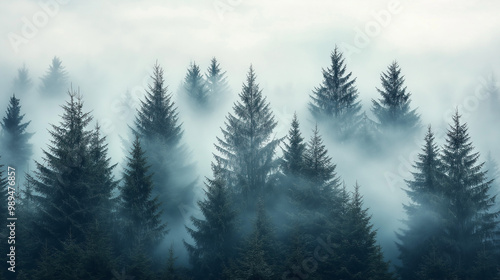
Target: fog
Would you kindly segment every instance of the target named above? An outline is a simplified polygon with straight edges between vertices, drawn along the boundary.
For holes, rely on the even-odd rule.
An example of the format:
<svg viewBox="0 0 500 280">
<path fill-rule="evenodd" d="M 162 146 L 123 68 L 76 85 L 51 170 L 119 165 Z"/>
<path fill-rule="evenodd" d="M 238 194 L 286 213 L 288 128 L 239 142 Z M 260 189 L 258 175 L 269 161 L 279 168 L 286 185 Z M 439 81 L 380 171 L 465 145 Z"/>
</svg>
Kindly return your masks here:
<svg viewBox="0 0 500 280">
<path fill-rule="evenodd" d="M 468 0 L 452 1 L 350 1 L 229 1 L 223 0 L 197 1 L 108 1 L 104 3 L 87 1 L 24 0 L 0 2 L 0 43 L 0 109 L 3 114 L 13 90 L 13 81 L 25 63 L 34 86 L 26 93 L 18 94 L 26 120 L 31 120 L 28 131 L 33 132 L 34 160 L 40 161 L 49 141 L 50 124 L 59 124 L 62 112 L 61 105 L 69 99 L 66 95 L 48 99 L 39 93 L 40 79 L 46 72 L 54 56 L 59 57 L 68 74 L 69 85 L 83 95 L 86 111 L 91 111 L 107 138 L 113 163 L 118 163 L 114 176 L 121 179 L 126 153 L 129 149 L 122 140 L 131 141 L 130 129 L 150 79 L 153 65 L 157 62 L 163 67 L 165 82 L 178 108 L 179 118 L 184 131 L 183 140 L 198 174 L 195 192 L 197 199 L 203 199 L 203 182 L 212 176 L 211 167 L 216 139 L 222 135 L 220 129 L 238 96 L 250 65 L 254 66 L 258 82 L 269 102 L 278 124 L 274 132 L 276 138 L 285 137 L 295 111 L 300 121 L 303 135 L 308 140 L 316 123 L 307 108 L 311 91 L 322 82 L 321 69 L 329 66 L 331 53 L 336 45 L 345 53 L 348 72 L 353 72 L 363 109 L 371 119 L 372 99 L 379 99 L 380 75 L 393 60 L 399 61 L 412 100 L 411 105 L 421 116 L 422 132 L 384 156 L 374 156 L 348 145 L 340 145 L 327 136 L 328 127 L 319 127 L 333 161 L 337 166 L 337 173 L 350 189 L 358 181 L 387 259 L 397 262 L 394 232 L 402 227 L 401 220 L 405 218 L 402 205 L 407 202 L 404 179 L 411 179 L 412 165 L 423 144 L 425 128 L 432 124 L 439 145 L 444 144 L 444 136 L 452 115 L 457 109 L 469 126 L 471 138 L 484 161 L 489 151 L 497 162 L 500 158 L 499 96 L 484 93 L 492 77 L 500 78 L 500 21 L 498 17 L 500 2 Z M 204 74 L 212 57 L 216 57 L 227 76 L 231 94 L 206 117 L 189 108 L 179 95 L 189 63 L 196 62 Z M 200 215 L 195 207 L 186 209 L 186 220 L 191 215 Z M 178 230 L 172 240 L 190 239 Z M 497 104 L 494 109 L 485 109 L 492 104 Z"/>
</svg>

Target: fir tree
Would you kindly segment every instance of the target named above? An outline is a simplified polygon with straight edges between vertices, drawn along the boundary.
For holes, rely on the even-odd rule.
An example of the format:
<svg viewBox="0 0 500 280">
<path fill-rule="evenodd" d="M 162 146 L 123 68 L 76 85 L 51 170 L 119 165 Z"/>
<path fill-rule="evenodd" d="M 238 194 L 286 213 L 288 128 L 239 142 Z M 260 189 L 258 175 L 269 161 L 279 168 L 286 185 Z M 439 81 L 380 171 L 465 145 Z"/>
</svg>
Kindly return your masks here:
<svg viewBox="0 0 500 280">
<path fill-rule="evenodd" d="M 99 218 L 95 216 L 101 205 L 95 203 L 96 188 L 102 187 L 89 183 L 94 175 L 93 163 L 89 157 L 89 145 L 91 140 L 92 132 L 86 129 L 92 118 L 90 114 L 83 112 L 83 102 L 81 97 L 74 92 L 69 93 L 70 100 L 63 106 L 64 112 L 59 126 L 53 125 L 50 133 L 52 137 L 48 150 L 44 150 L 44 163 L 36 162 L 36 170 L 33 175 L 27 175 L 27 179 L 34 191 L 33 198 L 37 206 L 40 217 L 36 222 L 37 228 L 43 240 L 49 241 L 51 245 L 57 246 L 59 240 L 71 233 L 74 239 L 78 242 L 82 241 L 87 228 Z"/>
<path fill-rule="evenodd" d="M 189 253 L 191 263 L 194 269 L 196 279 L 221 279 L 225 266 L 228 266 L 229 262 L 235 255 L 234 247 L 237 241 L 236 236 L 236 213 L 231 202 L 230 192 L 224 180 L 220 167 L 213 166 L 214 179 L 207 179 L 205 194 L 206 199 L 197 203 L 205 219 L 191 218 L 194 228 L 187 227 L 188 232 L 194 240 L 193 246 L 185 241 L 183 241 Z"/>
<path fill-rule="evenodd" d="M 211 61 L 210 66 L 209 66 L 205 75 L 206 79 L 206 84 L 212 103 L 213 104 L 217 104 L 223 100 L 229 93 L 229 87 L 227 83 L 226 72 L 222 72 L 219 64 L 215 57 Z"/>
<path fill-rule="evenodd" d="M 404 84 L 405 80 L 403 74 L 402 76 L 400 67 L 395 60 L 388 68 L 387 72 L 381 74 L 382 89 L 377 89 L 381 96 L 380 100 L 372 100 L 373 105 L 372 110 L 383 130 L 391 129 L 402 132 L 413 132 L 419 125 L 419 116 L 416 112 L 416 109 L 411 110 L 410 107 L 411 95 Z"/>
<path fill-rule="evenodd" d="M 282 148 L 283 154 L 281 165 L 281 169 L 284 174 L 288 176 L 296 176 L 302 173 L 304 168 L 304 156 L 306 145 L 302 136 L 299 127 L 299 123 L 295 112 L 292 122 L 286 141 L 289 143 L 284 142 L 284 148 Z"/>
<path fill-rule="evenodd" d="M 495 201 L 495 197 L 488 194 L 491 187 L 492 181 L 486 179 L 486 172 L 482 170 L 484 163 L 478 163 L 479 153 L 475 152 L 468 133 L 467 125 L 460 122 L 460 116 L 457 111 L 453 118 L 453 122 L 447 132 L 446 143 L 443 149 L 442 159 L 445 176 L 444 184 L 447 210 L 445 214 L 445 232 L 444 241 L 447 246 L 446 250 L 452 261 L 452 267 L 460 279 L 470 277 L 474 261 L 481 252 L 492 249 L 498 240 L 492 240 L 494 228 L 499 224 L 495 219 L 499 213 L 491 212 L 491 208 Z"/>
<path fill-rule="evenodd" d="M 149 172 L 149 168 L 145 154 L 141 147 L 138 136 L 136 138 L 131 149 L 130 155 L 127 159 L 127 167 L 125 168 L 123 178 L 124 184 L 121 189 L 120 202 L 120 209 L 123 219 L 123 240 L 129 242 L 131 248 L 142 246 L 148 251 L 154 249 L 154 246 L 158 244 L 162 237 L 167 233 L 166 224 L 161 222 L 161 204 L 158 199 L 158 196 L 154 197 L 152 195 L 153 187 L 152 176 Z"/>
<path fill-rule="evenodd" d="M 229 274 L 231 279 L 244 280 L 249 280 L 258 279 L 262 280 L 271 279 L 275 279 L 275 265 L 277 260 L 274 258 L 276 255 L 276 247 L 274 241 L 273 230 L 264 208 L 262 201 L 259 201 L 257 209 L 257 216 L 254 225 L 254 229 L 246 242 L 246 243 L 239 259 L 237 260 L 236 265 Z"/>
<path fill-rule="evenodd" d="M 169 222 L 173 228 L 183 228 L 184 218 L 179 210 L 179 204 L 190 208 L 194 203 L 193 187 L 196 179 L 192 166 L 188 165 L 187 160 L 188 156 L 181 142 L 183 132 L 179 123 L 177 110 L 170 94 L 166 93 L 168 89 L 164 84 L 163 69 L 156 63 L 153 68 L 152 81 L 146 92 L 145 100 L 141 102 L 141 107 L 137 114 L 133 133 L 141 137 L 142 143 L 153 172 L 153 181 L 155 186 L 153 190 L 153 196 L 158 195 L 161 202 L 163 214 L 162 218 L 163 222 Z"/>
<path fill-rule="evenodd" d="M 355 85 L 355 78 L 351 78 L 352 73 L 346 73 L 346 67 L 342 54 L 336 46 L 331 56 L 331 66 L 325 70 L 323 68 L 323 81 L 321 85 L 315 88 L 313 92 L 310 96 L 312 100 L 309 104 L 309 108 L 314 117 L 319 121 L 326 121 L 331 128 L 336 138 L 340 140 L 344 140 L 350 137 L 357 130 L 362 117 L 360 113 L 361 108 L 360 101 L 358 101 L 358 92 Z"/>
<path fill-rule="evenodd" d="M 62 95 L 67 87 L 68 74 L 62 65 L 62 61 L 57 57 L 52 58 L 52 63 L 46 73 L 41 79 L 42 83 L 40 87 L 40 92 L 46 97 L 58 97 Z"/>
<path fill-rule="evenodd" d="M 210 92 L 202 75 L 199 67 L 196 63 L 192 63 L 188 69 L 187 73 L 184 80 L 184 89 L 190 101 L 198 106 L 203 107 L 207 106 L 210 98 Z"/>
<path fill-rule="evenodd" d="M 24 95 L 32 88 L 33 84 L 29 74 L 29 70 L 24 63 L 23 67 L 18 69 L 18 73 L 17 77 L 13 80 L 13 87 L 14 93 L 18 93 L 20 96 Z"/>
<path fill-rule="evenodd" d="M 226 128 L 222 129 L 223 139 L 217 137 L 218 143 L 216 148 L 220 155 L 215 155 L 216 162 L 221 165 L 227 178 L 227 182 L 232 191 L 241 198 L 241 202 L 251 206 L 257 202 L 257 198 L 265 193 L 269 194 L 272 187 L 270 177 L 279 164 L 274 157 L 275 151 L 281 139 L 272 139 L 272 132 L 277 124 L 271 111 L 270 106 L 256 82 L 256 74 L 251 66 L 246 81 L 243 85 L 242 91 L 239 95 L 241 101 L 236 102 L 234 106 L 235 115 L 229 114 L 226 118 Z"/>
<path fill-rule="evenodd" d="M 0 136 L 0 146 L 4 153 L 4 161 L 9 164 L 9 166 L 15 167 L 21 176 L 22 171 L 26 171 L 28 163 L 33 153 L 32 150 L 32 144 L 28 143 L 33 134 L 25 131 L 30 123 L 31 122 L 23 122 L 24 114 L 21 114 L 20 100 L 13 95 L 10 99 L 9 107 L 7 108 L 6 115 L 2 120 L 1 124 L 2 128 L 2 132 Z"/>
<path fill-rule="evenodd" d="M 446 210 L 443 208 L 444 200 L 444 190 L 442 185 L 444 176 L 440 159 L 439 150 L 435 142 L 434 135 L 429 125 L 422 151 L 418 156 L 418 161 L 413 165 L 417 172 L 413 172 L 413 180 L 407 182 L 408 188 L 406 191 L 411 200 L 410 204 L 403 206 L 408 217 L 405 223 L 407 228 L 402 230 L 397 236 L 400 241 L 397 245 L 400 252 L 400 258 L 402 262 L 402 266 L 398 268 L 399 272 L 403 279 L 416 279 L 417 275 L 415 273 L 423 264 L 431 249 L 443 249 L 437 247 L 436 240 L 445 232 L 441 225 L 444 223 L 442 214 Z"/>
</svg>

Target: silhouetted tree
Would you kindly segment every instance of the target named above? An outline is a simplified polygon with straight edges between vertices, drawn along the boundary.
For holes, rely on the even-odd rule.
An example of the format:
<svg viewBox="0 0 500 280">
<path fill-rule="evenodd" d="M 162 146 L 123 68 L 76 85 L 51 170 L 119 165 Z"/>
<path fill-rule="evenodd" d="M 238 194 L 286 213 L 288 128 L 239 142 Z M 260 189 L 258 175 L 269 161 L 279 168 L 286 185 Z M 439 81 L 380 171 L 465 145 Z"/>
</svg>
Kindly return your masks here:
<svg viewBox="0 0 500 280">
<path fill-rule="evenodd" d="M 331 56 L 331 66 L 325 70 L 323 68 L 323 81 L 321 85 L 315 88 L 313 92 L 310 96 L 312 100 L 309 104 L 309 109 L 317 121 L 325 121 L 329 126 L 333 134 L 337 139 L 342 141 L 352 136 L 357 130 L 362 117 L 360 113 L 361 108 L 360 101 L 358 101 L 358 92 L 355 85 L 355 78 L 351 78 L 352 73 L 346 73 L 346 67 L 342 54 L 336 46 Z"/>
<path fill-rule="evenodd" d="M 422 151 L 418 156 L 418 160 L 414 165 L 413 179 L 407 182 L 408 189 L 405 191 L 411 200 L 410 204 L 403 206 L 408 218 L 404 221 L 406 228 L 396 235 L 400 241 L 397 244 L 400 253 L 399 257 L 402 262 L 402 266 L 398 270 L 403 279 L 417 279 L 418 275 L 415 273 L 424 263 L 431 253 L 431 249 L 438 250 L 442 250 L 439 244 L 434 241 L 444 234 L 443 221 L 443 213 L 447 210 L 444 206 L 444 189 L 443 184 L 444 176 L 440 159 L 439 149 L 435 143 L 435 137 L 429 125 Z M 437 258 L 433 255 L 429 257 Z"/>
<path fill-rule="evenodd" d="M 185 77 L 183 86 L 186 93 L 190 102 L 204 109 L 208 104 L 210 97 L 210 92 L 202 75 L 199 67 L 196 63 L 192 63 L 188 69 Z"/>
<path fill-rule="evenodd" d="M 120 209 L 122 221 L 123 241 L 128 242 L 129 248 L 133 248 L 140 246 L 147 251 L 153 250 L 155 245 L 158 245 L 160 241 L 167 232 L 166 227 L 166 223 L 162 223 L 161 218 L 161 203 L 158 199 L 158 196 L 153 196 L 153 185 L 152 176 L 149 172 L 149 168 L 145 154 L 141 147 L 138 136 L 136 137 L 129 155 L 127 158 L 127 166 L 124 171 L 123 178 L 124 184 L 121 189 L 120 200 Z"/>
<path fill-rule="evenodd" d="M 416 109 L 410 110 L 411 95 L 404 84 L 405 79 L 403 75 L 401 75 L 401 69 L 397 62 L 395 61 L 390 64 L 386 73 L 382 73 L 381 76 L 382 89 L 377 89 L 381 96 L 380 100 L 372 100 L 373 105 L 372 110 L 377 119 L 381 128 L 386 134 L 389 129 L 397 132 L 404 132 L 406 133 L 413 132 L 419 127 L 419 116 L 416 112 Z"/>
<path fill-rule="evenodd" d="M 16 78 L 14 78 L 13 83 L 13 91 L 21 96 L 25 95 L 28 91 L 32 88 L 33 84 L 29 74 L 29 71 L 25 64 L 23 64 L 23 67 L 18 69 L 18 74 Z"/>
<path fill-rule="evenodd" d="M 220 164 L 227 179 L 227 183 L 230 188 L 241 200 L 237 202 L 243 205 L 255 206 L 259 196 L 269 193 L 272 189 L 270 177 L 278 166 L 278 161 L 274 158 L 275 151 L 281 139 L 272 139 L 272 132 L 277 124 L 271 111 L 270 106 L 256 82 L 256 74 L 251 66 L 247 76 L 247 81 L 243 85 L 242 91 L 239 95 L 242 100 L 235 103 L 234 108 L 235 115 L 229 114 L 226 118 L 226 128 L 222 130 L 223 138 L 217 138 L 216 148 L 220 155 L 215 155 L 216 162 Z"/>
<path fill-rule="evenodd" d="M 210 66 L 209 66 L 205 75 L 206 79 L 206 84 L 211 100 L 212 104 L 217 104 L 221 102 L 229 93 L 229 87 L 227 82 L 226 73 L 225 71 L 223 72 L 218 62 L 214 56 L 211 61 Z"/>
<path fill-rule="evenodd" d="M 281 169 L 284 174 L 288 176 L 297 176 L 304 172 L 304 156 L 306 145 L 300 131 L 299 124 L 296 113 L 295 112 L 292 122 L 288 135 L 284 144 L 284 148 L 282 148 L 283 154 L 281 165 Z"/>
<path fill-rule="evenodd" d="M 4 162 L 17 169 L 18 177 L 22 175 L 22 171 L 27 171 L 27 165 L 33 153 L 32 148 L 32 144 L 28 143 L 33 134 L 34 133 L 28 133 L 26 130 L 30 122 L 23 122 L 24 114 L 21 114 L 20 100 L 13 95 L 10 99 L 9 105 L 6 112 L 6 116 L 3 118 L 1 123 L 2 131 L 0 135 L 0 146 L 4 154 Z"/>
<path fill-rule="evenodd" d="M 64 92 L 68 86 L 67 82 L 68 78 L 67 72 L 62 65 L 62 61 L 58 57 L 54 57 L 50 66 L 45 75 L 41 78 L 41 82 L 40 91 L 44 97 L 60 97 Z"/>
</svg>

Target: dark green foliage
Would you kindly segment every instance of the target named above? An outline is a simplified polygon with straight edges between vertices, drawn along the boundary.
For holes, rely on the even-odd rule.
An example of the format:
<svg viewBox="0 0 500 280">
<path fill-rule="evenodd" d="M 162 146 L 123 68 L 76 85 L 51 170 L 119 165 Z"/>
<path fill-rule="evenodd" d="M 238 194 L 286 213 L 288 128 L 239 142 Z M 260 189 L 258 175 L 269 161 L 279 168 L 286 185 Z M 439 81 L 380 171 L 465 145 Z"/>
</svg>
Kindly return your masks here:
<svg viewBox="0 0 500 280">
<path fill-rule="evenodd" d="M 235 255 L 235 246 L 237 241 L 236 226 L 236 213 L 231 202 L 230 192 L 221 172 L 220 167 L 213 166 L 214 179 L 207 179 L 205 194 L 206 196 L 205 200 L 197 202 L 203 216 L 203 219 L 191 217 L 193 228 L 187 228 L 188 232 L 194 240 L 194 244 L 192 245 L 185 241 L 184 243 L 189 253 L 190 261 L 194 268 L 196 279 L 220 279 L 225 267 L 228 266 L 229 262 Z"/>
<path fill-rule="evenodd" d="M 206 79 L 206 85 L 211 99 L 211 103 L 215 105 L 223 101 L 224 97 L 225 99 L 229 93 L 229 87 L 227 83 L 226 72 L 221 69 L 219 64 L 215 57 L 211 61 L 210 66 L 209 66 L 205 75 Z"/>
<path fill-rule="evenodd" d="M 221 165 L 227 178 L 227 183 L 231 190 L 242 198 L 241 202 L 251 206 L 255 205 L 258 197 L 271 191 L 270 176 L 278 166 L 278 162 L 274 157 L 275 151 L 281 139 L 272 139 L 272 132 L 277 124 L 271 111 L 270 106 L 256 82 L 256 74 L 251 66 L 247 76 L 247 81 L 243 85 L 242 91 L 239 95 L 241 101 L 235 102 L 234 109 L 235 115 L 229 114 L 226 118 L 226 128 L 222 130 L 223 138 L 217 138 L 218 142 L 216 148 L 220 155 L 215 156 L 216 162 Z"/>
<path fill-rule="evenodd" d="M 298 176 L 304 172 L 304 154 L 306 147 L 306 145 L 302 136 L 299 128 L 299 124 L 296 113 L 294 115 L 289 133 L 284 144 L 284 148 L 282 148 L 283 154 L 281 165 L 281 169 L 283 173 L 287 176 Z"/>
<path fill-rule="evenodd" d="M 30 77 L 28 68 L 24 64 L 23 67 L 18 69 L 18 74 L 16 78 L 14 79 L 13 84 L 13 91 L 21 96 L 25 95 L 32 87 L 33 83 Z"/>
<path fill-rule="evenodd" d="M 185 92 L 188 97 L 190 102 L 198 106 L 203 107 L 207 106 L 210 98 L 210 92 L 197 64 L 193 62 L 188 69 L 188 70 L 184 79 L 184 84 L 183 84 Z"/>
<path fill-rule="evenodd" d="M 91 158 L 89 154 L 92 132 L 86 129 L 92 118 L 89 113 L 83 113 L 83 101 L 75 92 L 69 92 L 70 101 L 63 106 L 64 112 L 59 126 L 53 125 L 50 134 L 52 138 L 48 150 L 44 150 L 44 163 L 36 162 L 36 170 L 33 176 L 28 174 L 27 179 L 35 192 L 32 196 L 38 208 L 39 218 L 36 222 L 36 229 L 43 240 L 47 239 L 51 245 L 57 246 L 59 240 L 71 233 L 74 239 L 78 242 L 83 240 L 85 230 L 100 217 L 99 212 L 101 205 L 95 201 L 97 195 L 107 193 L 108 190 L 101 194 L 101 184 L 92 184 L 92 178 L 96 176 L 94 167 L 95 163 Z"/>
<path fill-rule="evenodd" d="M 62 61 L 58 57 L 54 57 L 50 66 L 45 75 L 41 79 L 40 93 L 45 97 L 60 97 L 64 92 L 68 86 L 68 75 L 66 71 L 62 65 Z"/>
<path fill-rule="evenodd" d="M 166 224 L 161 222 L 161 202 L 158 201 L 158 197 L 153 197 L 153 187 L 152 176 L 149 172 L 149 167 L 140 143 L 137 136 L 131 149 L 130 155 L 127 159 L 127 167 L 125 168 L 123 178 L 124 184 L 121 189 L 120 202 L 120 210 L 122 221 L 122 234 L 123 241 L 127 242 L 129 248 L 134 248 L 140 245 L 147 251 L 153 250 L 167 232 L 166 229 Z"/>
<path fill-rule="evenodd" d="M 381 96 L 380 100 L 372 100 L 373 105 L 372 110 L 377 119 L 380 124 L 381 129 L 387 132 L 387 130 L 392 130 L 396 132 L 414 132 L 419 125 L 419 116 L 416 112 L 416 109 L 410 110 L 411 94 L 407 90 L 406 86 L 403 85 L 405 80 L 403 75 L 401 75 L 401 70 L 397 62 L 395 60 L 388 68 L 387 72 L 381 74 L 382 89 L 377 89 Z"/>
<path fill-rule="evenodd" d="M 442 158 L 443 170 L 446 175 L 444 182 L 445 192 L 447 202 L 448 212 L 444 213 L 446 234 L 443 241 L 448 246 L 447 250 L 452 261 L 452 268 L 457 271 L 458 278 L 464 278 L 470 276 L 470 272 L 474 265 L 474 260 L 482 250 L 489 250 L 493 248 L 492 243 L 499 241 L 491 239 L 493 231 L 499 222 L 495 220 L 499 213 L 491 213 L 491 207 L 495 202 L 495 198 L 488 195 L 492 181 L 488 181 L 485 173 L 482 169 L 484 163 L 478 163 L 479 153 L 474 152 L 467 130 L 467 124 L 460 124 L 460 118 L 458 111 L 453 117 L 453 122 L 448 130 Z"/>
<path fill-rule="evenodd" d="M 411 279 L 424 280 L 430 280 L 453 279 L 457 279 L 456 275 L 450 265 L 449 259 L 443 253 L 439 251 L 431 244 L 431 249 L 423 258 L 417 270 L 413 271 L 413 275 Z M 481 277 L 477 279 L 482 279 Z"/>
<path fill-rule="evenodd" d="M 352 72 L 346 73 L 346 67 L 342 54 L 336 46 L 331 56 L 331 67 L 322 70 L 323 76 L 323 81 L 321 85 L 316 88 L 310 96 L 312 100 L 309 104 L 309 108 L 314 117 L 319 121 L 325 121 L 329 126 L 335 138 L 342 141 L 352 136 L 357 130 L 362 117 L 360 113 L 361 109 L 360 101 L 358 101 L 358 92 L 355 85 L 355 78 L 351 78 Z"/>
<path fill-rule="evenodd" d="M 236 262 L 235 267 L 233 267 L 229 273 L 229 279 L 246 280 L 258 280 L 276 279 L 275 273 L 275 265 L 277 261 L 274 257 L 276 254 L 276 247 L 272 227 L 265 211 L 263 203 L 260 200 L 257 209 L 257 216 L 254 225 L 254 229 L 245 243 L 244 248 Z"/>
<path fill-rule="evenodd" d="M 184 218 L 179 210 L 179 206 L 191 207 L 194 203 L 194 196 L 193 189 L 196 178 L 192 167 L 187 164 L 187 154 L 181 143 L 182 131 L 175 105 L 170 94 L 167 94 L 167 88 L 164 84 L 163 69 L 156 63 L 153 68 L 152 81 L 146 92 L 145 100 L 141 102 L 141 107 L 138 111 L 135 122 L 134 134 L 140 136 L 142 144 L 154 175 L 152 179 L 154 183 L 153 196 L 158 195 L 162 205 L 163 214 L 162 218 L 163 222 L 169 222 L 172 227 L 183 227 Z"/>
<path fill-rule="evenodd" d="M 400 258 L 402 262 L 402 266 L 398 268 L 400 273 L 404 279 L 416 279 L 415 273 L 424 262 L 424 257 L 430 254 L 431 244 L 434 249 L 441 249 L 433 241 L 444 233 L 442 213 L 447 210 L 444 207 L 444 190 L 442 185 L 444 177 L 440 160 L 439 150 L 435 142 L 434 135 L 429 125 L 422 151 L 418 156 L 418 160 L 414 165 L 416 172 L 413 172 L 413 180 L 407 182 L 408 188 L 406 191 L 411 200 L 411 204 L 403 205 L 408 218 L 405 222 L 407 228 L 402 230 L 397 236 L 400 241 L 397 245 L 400 251 Z"/>
<path fill-rule="evenodd" d="M 9 105 L 7 109 L 5 117 L 3 117 L 1 124 L 2 130 L 0 136 L 0 146 L 4 156 L 4 162 L 10 166 L 16 168 L 18 173 L 18 177 L 22 175 L 25 170 L 26 172 L 28 163 L 33 153 L 32 148 L 32 144 L 28 143 L 33 134 L 34 133 L 28 133 L 26 130 L 30 122 L 23 122 L 24 114 L 21 114 L 20 100 L 13 95 L 10 99 Z"/>
</svg>

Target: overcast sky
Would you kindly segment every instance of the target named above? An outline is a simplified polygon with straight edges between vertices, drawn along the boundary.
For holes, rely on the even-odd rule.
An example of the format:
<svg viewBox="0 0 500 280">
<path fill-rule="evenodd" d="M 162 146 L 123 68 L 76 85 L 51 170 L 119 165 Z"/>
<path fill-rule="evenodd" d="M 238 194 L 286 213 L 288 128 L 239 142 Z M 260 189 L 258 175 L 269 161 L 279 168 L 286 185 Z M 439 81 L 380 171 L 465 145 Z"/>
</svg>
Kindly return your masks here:
<svg viewBox="0 0 500 280">
<path fill-rule="evenodd" d="M 406 84 L 412 95 L 412 107 L 418 107 L 424 125 L 431 123 L 436 127 L 441 127 L 451 120 L 448 113 L 471 100 L 476 89 L 482 86 L 481 79 L 493 73 L 500 74 L 500 1 L 458 0 L 383 1 L 377 0 L 334 1 L 330 0 L 289 1 L 279 0 L 255 0 L 95 1 L 42 0 L 38 1 L 21 0 L 17 1 L 0 1 L 0 87 L 9 88 L 19 69 L 25 62 L 36 85 L 55 55 L 61 58 L 74 86 L 80 88 L 89 107 L 99 119 L 110 119 L 115 122 L 108 131 L 110 141 L 116 141 L 117 133 L 127 128 L 127 123 L 118 121 L 110 116 L 110 108 L 114 102 L 122 97 L 125 91 L 144 88 L 153 64 L 157 61 L 165 68 L 165 77 L 171 93 L 176 93 L 190 62 L 196 61 L 204 71 L 213 56 L 217 57 L 228 76 L 235 99 L 251 63 L 254 67 L 260 83 L 280 123 L 276 134 L 281 137 L 286 133 L 293 112 L 297 110 L 302 120 L 307 119 L 306 106 L 311 90 L 322 81 L 321 69 L 330 65 L 330 54 L 336 45 L 346 52 L 348 69 L 356 77 L 363 109 L 369 112 L 372 98 L 379 98 L 375 88 L 380 85 L 379 76 L 393 60 L 398 61 L 406 78 Z M 60 121 L 48 112 L 45 119 L 30 115 L 38 104 L 27 104 L 28 114 L 35 127 Z M 212 135 L 200 148 L 190 147 L 209 161 L 215 139 Z M 480 140 L 485 135 L 478 132 L 474 139 L 486 146 L 491 142 Z M 11 92 L 2 90 L 0 102 L 4 102 Z M 375 219 L 384 220 L 383 213 L 374 209 Z M 396 195 L 392 205 L 402 205 Z M 35 147 L 39 153 L 46 140 Z M 393 168 L 397 168 L 399 159 L 394 159 Z M 474 114 L 476 109 L 470 106 L 468 113 Z M 492 147 L 495 153 L 500 155 L 500 149 Z M 212 127 L 223 126 L 219 120 Z M 204 173 L 210 166 L 204 163 Z M 231 108 L 225 107 L 222 116 Z M 334 157 L 334 162 L 343 162 L 338 158 Z M 38 108 L 45 112 L 53 109 Z M 304 121 L 308 130 L 310 124 Z M 195 133 L 187 131 L 188 136 Z"/>
</svg>

